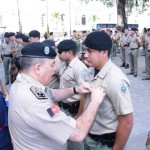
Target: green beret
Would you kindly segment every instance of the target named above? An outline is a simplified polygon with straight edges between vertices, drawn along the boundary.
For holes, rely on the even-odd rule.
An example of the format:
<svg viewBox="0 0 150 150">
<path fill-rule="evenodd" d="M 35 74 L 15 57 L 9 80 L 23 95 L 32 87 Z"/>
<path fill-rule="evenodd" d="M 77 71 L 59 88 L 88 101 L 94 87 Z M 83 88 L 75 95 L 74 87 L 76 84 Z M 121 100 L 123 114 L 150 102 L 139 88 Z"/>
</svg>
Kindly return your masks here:
<svg viewBox="0 0 150 150">
<path fill-rule="evenodd" d="M 53 48 L 51 48 L 51 47 L 39 42 L 35 42 L 31 43 L 26 46 L 21 50 L 22 56 L 23 57 L 27 57 L 42 58 L 46 58 L 53 59 L 55 58 L 57 54 Z"/>
</svg>

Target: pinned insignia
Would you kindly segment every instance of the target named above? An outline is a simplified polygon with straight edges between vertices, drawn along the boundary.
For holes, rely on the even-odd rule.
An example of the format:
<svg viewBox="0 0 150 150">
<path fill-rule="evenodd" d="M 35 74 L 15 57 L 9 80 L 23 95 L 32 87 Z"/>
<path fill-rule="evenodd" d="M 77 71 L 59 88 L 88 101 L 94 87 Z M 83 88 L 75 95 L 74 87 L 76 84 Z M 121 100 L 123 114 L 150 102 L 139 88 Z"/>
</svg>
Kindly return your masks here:
<svg viewBox="0 0 150 150">
<path fill-rule="evenodd" d="M 127 89 L 125 83 L 121 83 L 123 84 L 120 84 L 120 91 L 123 93 L 125 93 Z"/>
<path fill-rule="evenodd" d="M 30 89 L 35 96 L 39 99 L 48 99 L 48 98 L 43 92 L 40 88 L 32 86 Z"/>
<path fill-rule="evenodd" d="M 86 79 L 87 76 L 87 72 L 85 71 L 81 71 L 81 77 L 82 79 Z"/>
<path fill-rule="evenodd" d="M 50 116 L 52 117 L 58 114 L 59 113 L 59 109 L 58 108 L 55 104 L 53 105 L 49 108 L 47 110 Z"/>
<path fill-rule="evenodd" d="M 44 51 L 44 52 L 47 56 L 50 52 L 50 50 L 48 46 L 45 46 Z"/>
</svg>

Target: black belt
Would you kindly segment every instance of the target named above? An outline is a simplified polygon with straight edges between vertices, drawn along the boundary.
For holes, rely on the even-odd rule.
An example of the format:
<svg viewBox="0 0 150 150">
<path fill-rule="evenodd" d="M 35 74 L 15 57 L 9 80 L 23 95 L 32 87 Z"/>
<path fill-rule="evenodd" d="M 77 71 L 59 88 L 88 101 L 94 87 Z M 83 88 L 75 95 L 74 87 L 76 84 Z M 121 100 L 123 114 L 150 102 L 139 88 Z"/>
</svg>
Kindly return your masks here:
<svg viewBox="0 0 150 150">
<path fill-rule="evenodd" d="M 68 111 L 70 114 L 75 115 L 76 115 L 79 109 L 80 101 L 75 101 L 77 102 L 69 102 L 65 103 L 63 102 L 59 102 L 59 106 Z"/>
<path fill-rule="evenodd" d="M 146 50 L 149 52 L 150 52 L 150 50 Z"/>
<path fill-rule="evenodd" d="M 109 147 L 113 147 L 115 140 L 116 136 L 116 132 L 112 132 L 114 133 L 109 133 L 101 135 L 95 135 L 90 133 L 88 134 L 89 136 L 90 137 L 98 143 L 99 143 L 103 145 L 105 145 L 105 144 Z"/>
<path fill-rule="evenodd" d="M 131 48 L 131 50 L 134 50 L 139 48 Z"/>
<path fill-rule="evenodd" d="M 12 54 L 8 54 L 10 55 L 3 55 L 3 57 L 12 57 Z"/>
</svg>

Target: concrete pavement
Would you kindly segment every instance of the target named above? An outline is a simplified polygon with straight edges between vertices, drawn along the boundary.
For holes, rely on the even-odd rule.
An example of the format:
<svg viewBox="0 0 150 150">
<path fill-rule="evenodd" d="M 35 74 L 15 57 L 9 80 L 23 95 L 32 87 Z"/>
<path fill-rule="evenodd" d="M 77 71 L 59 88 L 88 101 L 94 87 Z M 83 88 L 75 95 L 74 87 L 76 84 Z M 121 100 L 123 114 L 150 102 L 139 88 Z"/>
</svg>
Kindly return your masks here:
<svg viewBox="0 0 150 150">
<path fill-rule="evenodd" d="M 134 126 L 132 130 L 131 134 L 126 146 L 125 150 L 146 150 L 145 145 L 147 137 L 147 134 L 150 129 L 150 81 L 143 81 L 142 78 L 146 75 L 143 73 L 145 64 L 144 56 L 142 56 L 140 55 L 138 60 L 139 68 L 138 76 L 137 77 L 133 77 L 133 75 L 127 75 L 131 83 L 131 95 L 133 103 L 134 109 Z M 122 65 L 121 64 L 120 54 L 117 54 L 117 57 L 113 57 L 113 59 L 112 61 L 118 66 Z M 4 75 L 3 66 L 4 65 L 0 64 L 0 76 L 2 76 L 3 81 L 4 79 Z M 129 69 L 121 68 L 122 70 L 125 74 L 130 71 Z M 11 85 L 6 86 L 9 88 L 10 86 Z"/>
</svg>

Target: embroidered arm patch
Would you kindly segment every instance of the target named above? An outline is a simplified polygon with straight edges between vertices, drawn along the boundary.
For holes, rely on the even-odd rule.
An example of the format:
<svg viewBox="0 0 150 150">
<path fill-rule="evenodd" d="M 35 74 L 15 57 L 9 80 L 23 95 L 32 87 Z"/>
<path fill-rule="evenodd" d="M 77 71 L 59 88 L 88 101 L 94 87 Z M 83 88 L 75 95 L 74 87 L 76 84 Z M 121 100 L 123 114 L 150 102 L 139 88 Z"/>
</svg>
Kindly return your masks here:
<svg viewBox="0 0 150 150">
<path fill-rule="evenodd" d="M 43 92 L 40 88 L 32 86 L 30 89 L 35 96 L 39 99 L 48 99 L 48 98 Z"/>
</svg>

